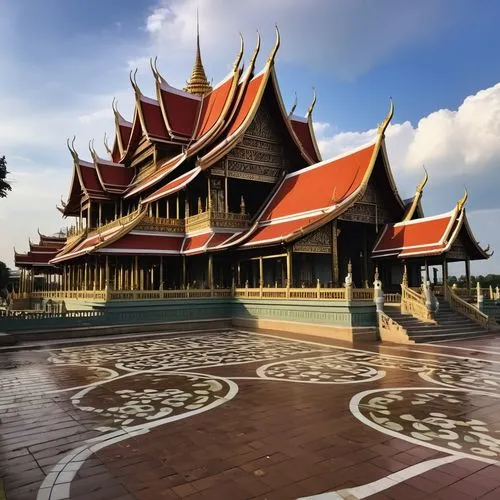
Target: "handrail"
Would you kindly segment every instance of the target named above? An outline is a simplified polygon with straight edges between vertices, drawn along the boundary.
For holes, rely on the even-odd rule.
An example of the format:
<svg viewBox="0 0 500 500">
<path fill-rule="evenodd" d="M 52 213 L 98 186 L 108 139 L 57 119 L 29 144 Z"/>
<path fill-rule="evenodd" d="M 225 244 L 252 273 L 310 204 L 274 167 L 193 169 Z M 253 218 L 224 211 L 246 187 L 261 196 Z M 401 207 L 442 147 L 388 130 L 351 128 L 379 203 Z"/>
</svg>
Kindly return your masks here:
<svg viewBox="0 0 500 500">
<path fill-rule="evenodd" d="M 377 315 L 378 325 L 378 329 L 380 340 L 385 341 L 400 343 L 415 343 L 408 336 L 407 330 L 401 325 L 385 313 L 383 312 L 378 312 Z"/>
<path fill-rule="evenodd" d="M 446 284 L 445 293 L 445 299 L 449 304 L 452 310 L 470 319 L 488 330 L 490 323 L 489 316 L 482 312 L 477 307 L 458 296 L 450 286 Z"/>
<path fill-rule="evenodd" d="M 347 301 L 351 300 L 358 301 L 373 302 L 374 288 L 354 288 L 350 299 L 347 288 L 330 288 L 317 286 L 315 287 L 260 287 L 256 288 L 242 287 L 232 289 L 228 288 L 200 288 L 149 290 L 118 290 L 114 289 L 100 290 L 37 291 L 25 294 L 25 298 L 48 299 L 55 299 L 59 300 L 72 299 L 101 301 L 118 300 L 149 300 L 206 297 L 228 297 L 233 296 L 239 298 L 263 298 L 273 300 L 287 299 L 302 300 Z M 387 294 L 387 302 L 400 302 L 400 294 Z"/>
<path fill-rule="evenodd" d="M 435 323 L 432 313 L 425 303 L 424 297 L 408 287 L 407 285 L 401 283 L 401 288 L 402 292 L 401 297 L 401 312 L 404 314 L 409 314 L 418 319 L 425 322 Z"/>
</svg>

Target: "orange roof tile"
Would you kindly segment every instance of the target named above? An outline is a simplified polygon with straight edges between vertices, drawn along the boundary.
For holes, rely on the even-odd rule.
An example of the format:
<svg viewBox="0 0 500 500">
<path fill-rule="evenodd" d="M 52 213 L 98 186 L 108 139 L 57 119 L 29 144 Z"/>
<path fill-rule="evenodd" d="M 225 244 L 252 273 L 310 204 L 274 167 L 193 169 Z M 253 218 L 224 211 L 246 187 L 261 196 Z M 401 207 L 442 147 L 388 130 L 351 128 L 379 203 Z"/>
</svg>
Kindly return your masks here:
<svg viewBox="0 0 500 500">
<path fill-rule="evenodd" d="M 307 119 L 304 119 L 292 117 L 290 120 L 291 125 L 301 144 L 304 149 L 311 159 L 316 162 L 320 161 L 320 158 L 318 156 L 315 145 L 315 139 L 311 136 L 312 131 L 308 122 Z"/>
<path fill-rule="evenodd" d="M 265 225 L 261 225 L 242 246 L 247 247 L 280 242 L 290 237 L 291 235 L 317 221 L 323 216 L 320 215 L 313 216 Z"/>
<path fill-rule="evenodd" d="M 329 160 L 324 161 L 288 175 L 266 209 L 260 220 L 267 221 L 282 217 L 290 217 L 300 213 L 327 209 L 342 203 L 360 187 L 370 165 L 376 144 L 371 144 L 354 152 Z"/>
<path fill-rule="evenodd" d="M 176 89 L 163 82 L 160 88 L 160 95 L 162 106 L 166 116 L 166 120 L 170 131 L 173 135 L 191 138 L 194 132 L 201 105 L 201 97 L 194 95 Z"/>
<path fill-rule="evenodd" d="M 233 83 L 234 75 L 232 74 L 208 94 L 204 96 L 202 101 L 200 115 L 195 135 L 195 139 L 200 139 L 213 128 L 220 118 L 233 88 Z"/>
<path fill-rule="evenodd" d="M 372 252 L 373 257 L 397 256 L 401 258 L 412 255 L 423 255 L 440 253 L 446 250 L 448 243 L 448 238 L 457 218 L 457 212 L 454 210 L 445 214 L 387 225 L 384 229 Z"/>
<path fill-rule="evenodd" d="M 174 193 L 184 188 L 198 175 L 201 170 L 199 167 L 195 167 L 195 168 L 169 182 L 156 191 L 151 194 L 150 196 L 143 200 L 142 204 L 153 202 L 164 197 Z"/>
<path fill-rule="evenodd" d="M 186 236 L 184 243 L 182 247 L 182 253 L 187 254 L 192 254 L 204 252 L 206 248 L 209 241 L 212 237 L 214 233 L 210 232 L 201 234 L 192 236 Z"/>
<path fill-rule="evenodd" d="M 154 139 L 169 140 L 169 135 L 166 128 L 159 103 L 155 100 L 141 96 L 139 102 L 141 107 L 142 115 L 144 119 L 145 132 L 150 139 Z"/>
<path fill-rule="evenodd" d="M 154 184 L 162 179 L 169 173 L 179 166 L 185 159 L 185 155 L 182 153 L 164 162 L 157 170 L 147 177 L 139 182 L 132 186 L 125 196 L 126 199 L 131 196 L 141 192 L 146 189 L 153 186 Z"/>
<path fill-rule="evenodd" d="M 118 240 L 103 248 L 97 251 L 101 253 L 126 254 L 179 254 L 184 240 L 184 235 L 174 235 L 163 233 L 159 233 L 154 235 L 150 233 L 142 233 L 139 231 L 132 231 Z"/>
</svg>

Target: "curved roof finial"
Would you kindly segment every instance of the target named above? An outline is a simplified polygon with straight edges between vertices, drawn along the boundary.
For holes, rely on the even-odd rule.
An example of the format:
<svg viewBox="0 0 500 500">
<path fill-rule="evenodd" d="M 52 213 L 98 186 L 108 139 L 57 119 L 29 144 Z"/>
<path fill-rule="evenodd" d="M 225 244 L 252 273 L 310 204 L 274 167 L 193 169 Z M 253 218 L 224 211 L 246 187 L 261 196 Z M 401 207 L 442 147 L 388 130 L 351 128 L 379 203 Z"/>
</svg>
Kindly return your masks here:
<svg viewBox="0 0 500 500">
<path fill-rule="evenodd" d="M 424 172 L 424 177 L 417 187 L 417 192 L 420 193 L 422 192 L 429 178 L 428 173 L 425 167 L 426 166 L 423 166 Z"/>
<path fill-rule="evenodd" d="M 317 100 L 317 96 L 315 88 L 313 86 L 313 98 L 311 103 L 306 114 L 306 118 L 309 119 L 312 115 L 313 110 L 315 106 Z"/>
<path fill-rule="evenodd" d="M 248 69 L 250 76 L 253 71 L 255 66 L 256 60 L 260 50 L 261 42 L 260 32 L 257 29 L 257 40 L 255 49 L 249 62 Z"/>
<path fill-rule="evenodd" d="M 141 96 L 142 94 L 138 85 L 136 77 L 138 70 L 136 67 L 135 71 L 131 70 L 129 76 L 130 81 L 133 88 L 136 94 L 136 96 Z"/>
<path fill-rule="evenodd" d="M 158 56 L 155 56 L 155 58 L 150 58 L 150 66 L 154 76 L 155 80 L 156 81 L 160 83 L 167 83 L 166 81 L 160 73 L 157 64 Z"/>
<path fill-rule="evenodd" d="M 390 98 L 390 108 L 388 113 L 383 122 L 379 125 L 378 129 L 378 133 L 382 136 L 384 135 L 387 128 L 394 114 L 394 104 L 391 96 Z"/>
<path fill-rule="evenodd" d="M 290 118 L 292 117 L 294 113 L 298 103 L 298 99 L 297 92 L 295 92 L 295 95 L 294 102 L 288 114 L 289 119 Z"/>
<path fill-rule="evenodd" d="M 109 155 L 112 155 L 112 152 L 109 146 L 108 141 L 107 133 L 105 131 L 104 136 L 104 145 L 106 150 Z"/>
<path fill-rule="evenodd" d="M 67 146 L 72 156 L 75 161 L 78 161 L 79 159 L 77 152 L 76 152 L 74 144 L 75 144 L 76 136 L 73 136 L 71 143 L 69 137 L 67 140 Z"/>
<path fill-rule="evenodd" d="M 155 56 L 154 61 L 152 57 L 150 57 L 149 61 L 151 70 L 156 81 L 157 79 L 158 81 L 158 75 L 155 64 L 157 59 L 157 56 Z"/>
<path fill-rule="evenodd" d="M 272 50 L 268 58 L 268 59 L 267 63 L 270 65 L 274 63 L 274 60 L 277 52 L 280 46 L 280 34 L 277 23 L 276 25 L 275 23 L 276 36 L 276 40 L 275 45 Z"/>
<path fill-rule="evenodd" d="M 468 194 L 467 189 L 468 188 L 464 187 L 464 195 L 457 203 L 457 209 L 458 211 L 462 211 L 468 198 Z"/>
<path fill-rule="evenodd" d="M 99 158 L 96 151 L 95 150 L 94 143 L 94 139 L 90 139 L 92 140 L 89 140 L 89 146 L 88 144 L 90 154 L 94 161 L 97 161 Z"/>
<path fill-rule="evenodd" d="M 240 65 L 241 60 L 242 60 L 244 49 L 244 41 L 243 36 L 241 32 L 239 32 L 240 40 L 240 49 L 235 61 L 233 65 L 233 71 L 237 71 L 236 70 Z"/>
</svg>

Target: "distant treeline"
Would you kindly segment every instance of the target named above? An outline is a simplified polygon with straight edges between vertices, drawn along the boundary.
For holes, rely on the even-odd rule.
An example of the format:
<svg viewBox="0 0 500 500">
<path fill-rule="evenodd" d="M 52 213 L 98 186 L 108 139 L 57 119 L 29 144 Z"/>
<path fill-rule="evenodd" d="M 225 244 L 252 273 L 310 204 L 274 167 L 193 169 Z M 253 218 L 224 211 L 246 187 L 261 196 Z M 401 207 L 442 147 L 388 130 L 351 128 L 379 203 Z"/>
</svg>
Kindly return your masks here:
<svg viewBox="0 0 500 500">
<path fill-rule="evenodd" d="M 494 274 L 489 274 L 484 276 L 482 275 L 475 276 L 471 276 L 471 286 L 475 287 L 478 281 L 482 288 L 486 288 L 491 285 L 494 289 L 498 285 L 500 288 L 500 275 Z M 447 282 L 451 285 L 455 284 L 459 287 L 466 287 L 466 275 L 462 275 L 457 278 L 456 276 L 450 276 Z"/>
</svg>

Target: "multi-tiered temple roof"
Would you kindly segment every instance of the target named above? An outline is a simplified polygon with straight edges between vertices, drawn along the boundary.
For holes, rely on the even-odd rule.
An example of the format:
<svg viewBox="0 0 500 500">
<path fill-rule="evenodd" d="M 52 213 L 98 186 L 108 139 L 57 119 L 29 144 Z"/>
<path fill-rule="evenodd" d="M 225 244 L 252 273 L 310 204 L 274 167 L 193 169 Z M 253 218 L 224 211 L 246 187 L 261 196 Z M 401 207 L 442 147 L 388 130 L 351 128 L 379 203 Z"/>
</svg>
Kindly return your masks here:
<svg viewBox="0 0 500 500">
<path fill-rule="evenodd" d="M 460 244 L 472 258 L 488 258 L 488 253 L 474 240 L 465 214 L 464 199 L 449 213 L 424 219 L 421 200 L 427 174 L 412 198 L 402 201 L 395 185 L 387 155 L 384 133 L 394 113 L 393 104 L 371 143 L 331 159 L 322 161 L 314 133 L 312 117 L 316 94 L 304 118 L 295 114 L 296 103 L 288 114 L 284 107 L 273 64 L 281 41 L 278 30 L 276 42 L 261 71 L 255 72 L 260 46 L 260 36 L 245 71 L 242 64 L 244 49 L 243 40 L 230 72 L 218 85 L 210 86 L 203 67 L 198 34 L 193 72 L 184 90 L 173 88 L 161 74 L 155 60 L 150 62 L 156 90 L 155 98 L 145 96 L 137 84 L 136 71 L 129 76 L 136 100 L 132 121 L 125 120 L 113 101 L 115 128 L 113 145 L 105 144 L 110 158 L 100 158 L 91 142 L 89 161 L 81 159 L 75 148 L 75 140 L 67 143 L 73 159 L 73 173 L 68 198 L 58 207 L 64 216 L 77 217 L 76 225 L 67 237 L 43 253 L 44 265 L 67 263 L 88 255 L 192 255 L 229 250 L 242 251 L 291 244 L 337 219 L 372 223 L 379 235 L 371 256 L 378 258 L 430 257 L 442 254 Z M 16 254 L 16 265 L 34 261 L 32 248 L 27 255 Z M 228 193 L 228 179 L 235 184 Z"/>
</svg>

